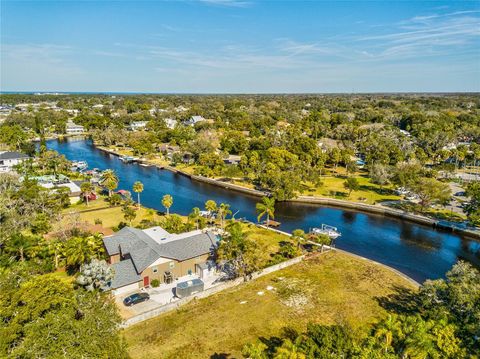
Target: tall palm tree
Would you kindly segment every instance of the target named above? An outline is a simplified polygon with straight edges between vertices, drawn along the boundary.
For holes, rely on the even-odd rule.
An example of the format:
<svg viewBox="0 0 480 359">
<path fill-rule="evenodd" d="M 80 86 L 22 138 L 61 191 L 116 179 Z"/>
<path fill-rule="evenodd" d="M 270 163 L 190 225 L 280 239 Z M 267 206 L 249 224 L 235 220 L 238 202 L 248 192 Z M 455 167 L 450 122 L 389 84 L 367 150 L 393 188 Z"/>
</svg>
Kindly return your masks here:
<svg viewBox="0 0 480 359">
<path fill-rule="evenodd" d="M 210 215 L 209 218 L 209 222 L 212 222 L 213 215 L 217 212 L 218 209 L 217 204 L 214 200 L 207 200 L 205 203 L 205 207 L 206 211 L 208 211 Z"/>
<path fill-rule="evenodd" d="M 93 189 L 93 187 L 91 183 L 89 182 L 83 182 L 80 187 L 82 194 L 86 201 L 86 204 L 88 207 L 89 203 L 89 197 Z"/>
<path fill-rule="evenodd" d="M 163 196 L 162 200 L 162 204 L 166 209 L 167 213 L 167 217 L 169 214 L 169 210 L 170 208 L 173 204 L 173 197 L 171 195 L 167 194 L 168 195 Z"/>
<path fill-rule="evenodd" d="M 109 193 L 109 197 L 111 197 L 113 191 L 117 188 L 119 181 L 119 180 L 116 174 L 113 170 L 109 169 L 106 169 L 102 174 L 100 182 L 103 185 L 108 189 Z"/>
<path fill-rule="evenodd" d="M 197 231 L 199 227 L 200 210 L 198 207 L 194 207 L 188 217 L 195 223 L 196 227 Z"/>
<path fill-rule="evenodd" d="M 229 204 L 221 203 L 218 208 L 217 212 L 220 217 L 221 223 L 221 228 L 224 229 L 224 222 L 227 215 L 232 214 L 232 211 L 230 210 L 230 206 Z"/>
<path fill-rule="evenodd" d="M 259 223 L 263 217 L 266 216 L 266 223 L 268 228 L 270 218 L 274 219 L 275 205 L 275 199 L 272 197 L 263 197 L 261 202 L 256 204 L 256 210 L 258 214 L 258 218 L 257 219 Z"/>
<path fill-rule="evenodd" d="M 144 187 L 142 183 L 143 182 L 137 181 L 133 184 L 133 190 L 136 194 L 137 192 L 137 202 L 139 207 L 141 206 L 140 199 L 140 193 L 143 192 L 144 188 Z"/>
</svg>

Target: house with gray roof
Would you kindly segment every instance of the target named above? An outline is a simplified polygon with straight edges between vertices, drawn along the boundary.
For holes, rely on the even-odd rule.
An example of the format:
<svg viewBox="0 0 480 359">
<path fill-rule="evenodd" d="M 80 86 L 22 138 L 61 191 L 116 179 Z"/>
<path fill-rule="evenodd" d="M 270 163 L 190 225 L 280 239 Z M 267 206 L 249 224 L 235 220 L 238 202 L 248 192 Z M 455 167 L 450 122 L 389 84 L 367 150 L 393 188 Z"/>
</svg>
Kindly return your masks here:
<svg viewBox="0 0 480 359">
<path fill-rule="evenodd" d="M 13 151 L 3 151 L 1 152 L 0 153 L 0 172 L 10 172 L 14 170 L 14 166 L 18 165 L 19 164 L 30 157 L 28 155 L 19 152 Z"/>
<path fill-rule="evenodd" d="M 217 236 L 211 232 L 199 230 L 178 234 L 172 234 L 157 226 L 143 230 L 126 226 L 111 236 L 105 237 L 103 240 L 106 251 L 109 257 L 109 262 L 114 270 L 114 277 L 109 286 L 116 295 L 125 293 L 149 286 L 152 280 L 157 280 L 161 283 L 170 283 L 179 278 L 185 276 L 195 274 L 202 278 L 214 271 L 211 259 L 217 244 Z"/>
</svg>

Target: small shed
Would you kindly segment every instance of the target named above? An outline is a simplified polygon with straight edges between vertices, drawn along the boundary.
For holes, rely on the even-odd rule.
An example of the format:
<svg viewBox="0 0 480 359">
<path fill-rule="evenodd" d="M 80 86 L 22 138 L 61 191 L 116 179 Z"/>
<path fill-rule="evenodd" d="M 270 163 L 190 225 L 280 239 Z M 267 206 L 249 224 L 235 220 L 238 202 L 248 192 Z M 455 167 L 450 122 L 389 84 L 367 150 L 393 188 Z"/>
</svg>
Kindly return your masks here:
<svg viewBox="0 0 480 359">
<path fill-rule="evenodd" d="M 204 290 L 204 282 L 201 280 L 196 278 L 196 279 L 189 280 L 184 282 L 181 282 L 177 284 L 175 294 L 176 292 L 176 296 L 180 298 L 187 297 L 195 293 L 200 292 Z"/>
</svg>

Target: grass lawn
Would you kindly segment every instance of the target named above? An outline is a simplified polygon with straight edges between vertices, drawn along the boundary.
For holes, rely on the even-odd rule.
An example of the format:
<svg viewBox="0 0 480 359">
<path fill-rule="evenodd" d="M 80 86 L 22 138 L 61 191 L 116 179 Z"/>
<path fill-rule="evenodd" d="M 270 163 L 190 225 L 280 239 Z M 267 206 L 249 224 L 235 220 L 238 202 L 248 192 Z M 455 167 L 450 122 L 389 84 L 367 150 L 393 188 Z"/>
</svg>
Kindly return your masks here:
<svg viewBox="0 0 480 359">
<path fill-rule="evenodd" d="M 381 190 L 379 185 L 373 184 L 367 176 L 356 176 L 360 185 L 360 191 L 353 191 L 349 197 L 348 192 L 344 187 L 345 178 L 337 177 L 322 177 L 323 186 L 316 187 L 311 184 L 306 184 L 305 187 L 304 195 L 328 197 L 372 204 L 384 201 L 398 200 L 401 198 L 393 192 L 393 186 L 385 186 Z"/>
<path fill-rule="evenodd" d="M 327 324 L 344 323 L 359 331 L 365 330 L 365 325 L 374 322 L 387 313 L 379 304 L 378 299 L 393 293 L 414 288 L 412 284 L 385 268 L 367 261 L 338 252 L 331 252 L 220 293 L 207 298 L 192 302 L 174 312 L 168 313 L 131 327 L 122 332 L 129 346 L 129 351 L 132 358 L 208 358 L 215 354 L 225 353 L 232 357 L 241 358 L 241 349 L 244 344 L 254 341 L 261 336 L 268 337 L 279 334 L 285 326 L 292 327 L 298 330 L 303 330 L 309 321 Z M 267 291 L 266 286 L 273 286 L 275 290 Z M 264 295 L 257 295 L 261 290 Z"/>
<path fill-rule="evenodd" d="M 80 213 L 80 219 L 89 223 L 94 224 L 96 219 L 100 219 L 102 222 L 102 226 L 106 228 L 111 228 L 118 225 L 120 221 L 125 221 L 124 216 L 122 211 L 122 207 L 112 207 L 114 208 L 100 209 L 95 211 L 89 212 L 84 212 Z M 150 214 L 152 213 L 143 207 L 136 210 L 137 216 L 132 222 L 132 227 L 140 223 L 142 219 L 152 219 L 155 214 Z"/>
<path fill-rule="evenodd" d="M 288 236 L 281 234 L 262 228 L 256 226 L 252 224 L 243 224 L 243 229 L 248 239 L 255 241 L 260 247 L 262 252 L 265 256 L 266 260 L 270 259 L 272 254 L 278 252 L 281 242 L 293 242 Z"/>
</svg>

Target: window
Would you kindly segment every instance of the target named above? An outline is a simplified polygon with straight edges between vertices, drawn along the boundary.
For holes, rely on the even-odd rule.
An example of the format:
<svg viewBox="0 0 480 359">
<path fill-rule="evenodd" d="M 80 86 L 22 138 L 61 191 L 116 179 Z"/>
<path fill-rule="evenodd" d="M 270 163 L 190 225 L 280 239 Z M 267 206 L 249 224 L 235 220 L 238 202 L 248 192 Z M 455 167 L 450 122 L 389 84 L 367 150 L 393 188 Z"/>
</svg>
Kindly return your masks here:
<svg viewBox="0 0 480 359">
<path fill-rule="evenodd" d="M 156 267 L 152 267 L 152 271 L 153 273 L 157 273 L 158 272 L 158 268 Z"/>
</svg>

